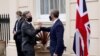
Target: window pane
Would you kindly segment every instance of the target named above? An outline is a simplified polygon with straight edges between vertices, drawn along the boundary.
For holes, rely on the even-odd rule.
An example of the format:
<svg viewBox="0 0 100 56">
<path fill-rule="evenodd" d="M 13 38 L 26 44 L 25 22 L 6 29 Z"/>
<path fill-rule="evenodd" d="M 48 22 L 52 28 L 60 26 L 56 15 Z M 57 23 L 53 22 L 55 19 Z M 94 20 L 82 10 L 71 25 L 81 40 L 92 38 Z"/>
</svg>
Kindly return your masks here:
<svg viewBox="0 0 100 56">
<path fill-rule="evenodd" d="M 55 8 L 53 7 L 54 5 L 53 1 L 55 0 L 50 0 L 50 9 L 51 9 Z"/>
<path fill-rule="evenodd" d="M 41 9 L 41 14 L 48 14 L 49 10 L 49 0 L 42 0 L 40 1 L 41 5 L 40 3 Z"/>
<path fill-rule="evenodd" d="M 59 0 L 50 0 L 50 10 L 53 9 L 59 9 Z"/>
<path fill-rule="evenodd" d="M 59 13 L 65 13 L 65 0 L 40 0 L 41 5 L 40 3 L 41 10 L 40 8 L 41 14 L 49 14 L 49 11 L 53 9 L 57 9 L 61 12 Z"/>
<path fill-rule="evenodd" d="M 55 4 L 53 5 L 55 6 L 54 9 L 58 9 L 59 11 L 59 0 L 54 0 Z"/>
<path fill-rule="evenodd" d="M 41 14 L 44 14 L 44 0 L 40 0 L 40 6 L 41 10 L 40 8 Z"/>
<path fill-rule="evenodd" d="M 66 4 L 65 6 L 65 0 L 60 0 L 60 13 L 65 13 L 65 8 Z"/>
<path fill-rule="evenodd" d="M 45 0 L 44 3 L 44 9 L 45 13 L 43 14 L 48 14 L 49 10 L 49 0 Z"/>
</svg>

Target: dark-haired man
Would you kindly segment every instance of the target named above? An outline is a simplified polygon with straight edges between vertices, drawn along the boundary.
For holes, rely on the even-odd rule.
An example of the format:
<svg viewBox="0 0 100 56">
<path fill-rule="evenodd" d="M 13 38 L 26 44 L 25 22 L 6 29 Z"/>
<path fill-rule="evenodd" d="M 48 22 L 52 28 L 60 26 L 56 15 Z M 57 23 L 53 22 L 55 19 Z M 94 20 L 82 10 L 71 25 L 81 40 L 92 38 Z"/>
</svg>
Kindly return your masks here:
<svg viewBox="0 0 100 56">
<path fill-rule="evenodd" d="M 64 32 L 64 28 L 63 24 L 59 18 L 59 11 L 57 10 L 52 10 L 49 17 L 50 21 L 53 21 L 53 23 L 52 27 L 48 27 L 48 28 L 45 27 L 41 27 L 41 30 L 44 31 L 50 32 L 50 50 L 51 56 L 62 56 L 63 52 L 65 47 L 64 46 L 63 36 Z"/>
</svg>

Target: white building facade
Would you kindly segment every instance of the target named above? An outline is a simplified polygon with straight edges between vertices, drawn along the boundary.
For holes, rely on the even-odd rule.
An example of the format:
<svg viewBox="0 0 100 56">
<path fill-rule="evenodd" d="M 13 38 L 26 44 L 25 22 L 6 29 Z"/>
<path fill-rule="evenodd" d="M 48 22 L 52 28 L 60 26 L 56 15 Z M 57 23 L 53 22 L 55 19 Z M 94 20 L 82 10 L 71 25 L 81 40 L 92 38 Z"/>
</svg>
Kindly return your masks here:
<svg viewBox="0 0 100 56">
<path fill-rule="evenodd" d="M 76 10 L 76 1 L 78 0 L 0 0 L 0 13 L 9 13 L 10 15 L 10 34 L 11 38 L 7 47 L 7 56 L 16 56 L 16 49 L 15 44 L 13 39 L 13 35 L 12 32 L 14 24 L 16 20 L 16 14 L 15 14 L 17 10 L 26 11 L 28 10 L 31 11 L 33 18 L 34 18 L 33 23 L 35 25 L 37 25 L 38 22 L 43 22 L 44 26 L 48 26 L 52 24 L 51 23 L 48 18 L 50 9 L 55 8 L 59 9 L 60 11 L 60 18 L 64 24 L 65 28 L 64 40 L 65 44 L 67 47 L 67 51 L 65 52 L 64 53 L 65 56 L 75 56 L 75 55 L 72 48 L 73 46 L 73 39 L 75 31 L 75 26 Z M 91 29 L 90 45 L 89 50 L 89 56 L 100 56 L 100 32 L 99 28 L 100 30 L 100 24 L 99 26 L 100 22 L 100 0 L 86 0 L 87 4 L 87 7 L 90 21 Z"/>
</svg>

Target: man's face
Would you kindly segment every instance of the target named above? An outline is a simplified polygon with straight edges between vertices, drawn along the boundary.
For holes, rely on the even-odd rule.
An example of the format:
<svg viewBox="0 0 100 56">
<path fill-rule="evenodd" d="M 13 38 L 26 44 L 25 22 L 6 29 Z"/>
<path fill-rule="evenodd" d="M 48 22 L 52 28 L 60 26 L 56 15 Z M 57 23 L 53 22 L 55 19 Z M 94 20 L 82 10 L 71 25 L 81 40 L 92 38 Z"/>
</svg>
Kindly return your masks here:
<svg viewBox="0 0 100 56">
<path fill-rule="evenodd" d="M 26 14 L 26 17 L 28 22 L 32 22 L 32 17 L 31 13 L 27 13 L 29 14 Z"/>
<path fill-rule="evenodd" d="M 51 12 L 49 17 L 50 21 L 53 21 L 54 17 L 52 12 Z"/>
<path fill-rule="evenodd" d="M 21 15 L 20 17 L 17 13 L 16 16 L 16 18 L 19 19 L 21 18 Z"/>
<path fill-rule="evenodd" d="M 31 13 L 29 13 L 27 14 L 26 15 L 27 18 L 32 17 Z"/>
</svg>

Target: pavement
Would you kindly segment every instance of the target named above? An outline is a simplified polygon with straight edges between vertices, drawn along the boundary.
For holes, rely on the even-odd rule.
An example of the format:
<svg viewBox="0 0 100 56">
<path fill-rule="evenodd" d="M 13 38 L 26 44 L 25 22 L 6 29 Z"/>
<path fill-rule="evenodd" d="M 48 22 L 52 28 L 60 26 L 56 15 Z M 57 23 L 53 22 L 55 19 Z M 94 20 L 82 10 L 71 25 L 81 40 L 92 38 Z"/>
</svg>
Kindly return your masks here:
<svg viewBox="0 0 100 56">
<path fill-rule="evenodd" d="M 5 45 L 5 41 L 0 41 L 0 56 L 5 56 L 5 49 L 6 51 Z"/>
</svg>

